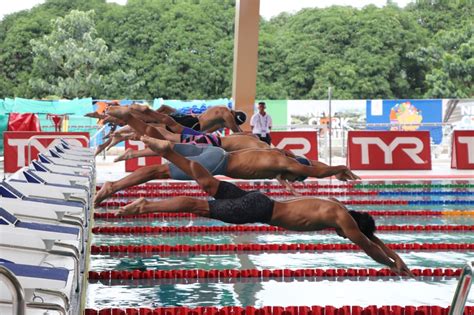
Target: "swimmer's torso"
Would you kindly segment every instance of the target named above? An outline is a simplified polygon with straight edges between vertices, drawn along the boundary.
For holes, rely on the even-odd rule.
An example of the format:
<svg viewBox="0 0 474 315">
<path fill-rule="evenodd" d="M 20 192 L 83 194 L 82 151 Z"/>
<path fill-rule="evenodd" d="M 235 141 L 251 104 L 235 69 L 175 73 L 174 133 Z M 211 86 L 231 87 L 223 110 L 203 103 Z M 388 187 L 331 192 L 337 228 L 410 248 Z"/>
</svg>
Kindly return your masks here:
<svg viewBox="0 0 474 315">
<path fill-rule="evenodd" d="M 336 227 L 337 218 L 340 214 L 339 211 L 334 211 L 333 202 L 327 200 L 309 197 L 282 201 L 275 201 L 273 217 L 271 224 L 280 226 L 288 229 L 300 231 L 312 231 L 326 229 L 332 227 Z"/>
<path fill-rule="evenodd" d="M 243 150 L 229 153 L 227 170 L 226 175 L 231 177 L 245 179 L 270 179 L 274 178 L 281 173 L 282 166 L 284 162 L 281 158 L 285 158 L 281 153 L 271 150 Z"/>
</svg>

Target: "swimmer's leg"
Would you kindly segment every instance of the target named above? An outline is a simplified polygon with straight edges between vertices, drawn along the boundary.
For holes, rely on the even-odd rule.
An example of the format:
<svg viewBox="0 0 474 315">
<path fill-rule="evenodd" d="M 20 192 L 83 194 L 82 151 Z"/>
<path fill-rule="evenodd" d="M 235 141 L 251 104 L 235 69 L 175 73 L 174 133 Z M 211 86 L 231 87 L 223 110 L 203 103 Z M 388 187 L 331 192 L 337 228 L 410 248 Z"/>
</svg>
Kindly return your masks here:
<svg viewBox="0 0 474 315">
<path fill-rule="evenodd" d="M 210 172 L 197 162 L 189 160 L 174 150 L 177 145 L 172 146 L 168 141 L 163 141 L 144 136 L 141 140 L 151 149 L 168 160 L 197 182 L 203 190 L 213 196 L 217 193 L 220 181 L 211 175 Z"/>
<path fill-rule="evenodd" d="M 192 213 L 200 216 L 209 217 L 209 208 L 207 200 L 190 197 L 179 196 L 179 197 L 170 198 L 152 202 L 142 198 L 140 198 L 127 206 L 120 208 L 119 214 L 124 215 L 130 215 L 147 213 L 154 212 L 179 212 Z"/>
<path fill-rule="evenodd" d="M 152 165 L 150 166 L 146 166 L 138 169 L 127 176 L 117 181 L 113 182 L 106 182 L 97 193 L 94 200 L 94 204 L 97 206 L 102 201 L 106 199 L 116 192 L 132 186 L 138 185 L 149 181 L 155 179 L 166 179 L 170 178 L 169 173 L 169 169 L 168 165 Z"/>
</svg>

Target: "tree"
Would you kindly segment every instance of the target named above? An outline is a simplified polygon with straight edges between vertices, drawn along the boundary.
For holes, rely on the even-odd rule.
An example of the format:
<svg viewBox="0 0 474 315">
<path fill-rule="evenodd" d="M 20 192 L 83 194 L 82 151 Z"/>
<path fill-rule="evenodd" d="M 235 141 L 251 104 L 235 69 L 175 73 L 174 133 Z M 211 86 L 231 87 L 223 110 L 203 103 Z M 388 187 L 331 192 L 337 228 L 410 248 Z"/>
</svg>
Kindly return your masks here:
<svg viewBox="0 0 474 315">
<path fill-rule="evenodd" d="M 111 71 L 112 67 L 120 63 L 121 58 L 119 53 L 109 50 L 105 41 L 97 36 L 94 20 L 94 11 L 85 12 L 74 10 L 63 18 L 58 18 L 53 21 L 53 31 L 39 39 L 30 40 L 34 56 L 33 61 L 33 77 L 29 80 L 32 90 L 38 98 L 47 95 L 57 95 L 65 98 L 86 97 L 102 98 L 111 97 L 125 97 L 138 88 L 141 83 L 137 81 L 135 70 L 124 71 L 120 69 Z"/>
</svg>

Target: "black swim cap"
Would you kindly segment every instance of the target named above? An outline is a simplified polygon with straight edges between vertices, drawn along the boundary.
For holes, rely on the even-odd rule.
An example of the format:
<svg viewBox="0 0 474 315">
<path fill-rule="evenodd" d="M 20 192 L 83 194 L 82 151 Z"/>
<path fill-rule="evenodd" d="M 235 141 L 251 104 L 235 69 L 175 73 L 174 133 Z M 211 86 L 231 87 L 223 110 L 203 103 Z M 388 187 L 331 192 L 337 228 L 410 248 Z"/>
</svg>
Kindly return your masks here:
<svg viewBox="0 0 474 315">
<path fill-rule="evenodd" d="M 301 156 L 297 156 L 295 159 L 301 164 L 308 166 L 312 166 L 311 165 L 310 161 L 306 158 Z M 303 181 L 307 179 L 307 176 L 301 176 L 296 179 L 296 181 Z"/>
<path fill-rule="evenodd" d="M 234 117 L 237 124 L 240 125 L 244 123 L 245 123 L 247 116 L 244 111 L 235 111 Z"/>
<path fill-rule="evenodd" d="M 301 156 L 297 156 L 296 159 L 299 163 L 307 166 L 311 166 L 311 165 L 310 161 L 306 158 Z"/>
</svg>

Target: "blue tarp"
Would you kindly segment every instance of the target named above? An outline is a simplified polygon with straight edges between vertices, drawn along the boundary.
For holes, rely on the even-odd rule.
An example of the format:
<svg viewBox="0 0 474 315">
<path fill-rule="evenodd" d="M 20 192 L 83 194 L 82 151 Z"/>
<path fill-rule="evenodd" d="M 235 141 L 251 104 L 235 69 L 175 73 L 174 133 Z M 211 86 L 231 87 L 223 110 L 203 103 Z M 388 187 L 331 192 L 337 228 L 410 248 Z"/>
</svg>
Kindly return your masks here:
<svg viewBox="0 0 474 315">
<path fill-rule="evenodd" d="M 232 102 L 230 99 L 224 98 L 212 100 L 193 100 L 189 101 L 175 100 L 165 100 L 161 98 L 158 99 L 154 99 L 153 105 L 153 109 L 157 109 L 164 104 L 172 107 L 176 109 L 180 112 L 189 114 L 190 113 L 198 114 L 203 112 L 209 107 L 216 106 L 220 106 L 225 105 L 232 109 Z"/>
<path fill-rule="evenodd" d="M 19 98 L 15 98 L 14 100 L 6 99 L 6 102 L 11 109 L 10 111 L 20 113 L 57 114 L 83 115 L 93 110 L 92 103 L 92 98 L 65 100 L 46 101 L 40 100 L 34 100 Z"/>
</svg>

